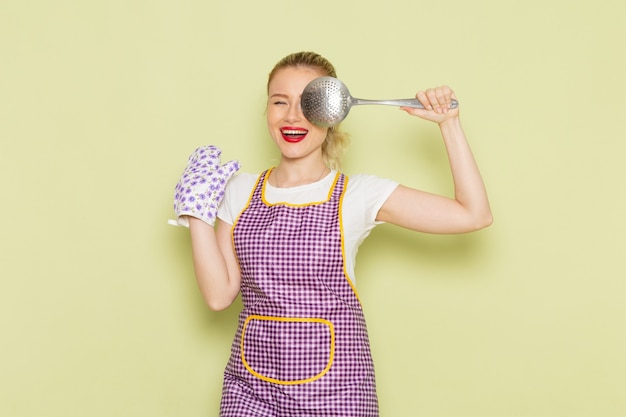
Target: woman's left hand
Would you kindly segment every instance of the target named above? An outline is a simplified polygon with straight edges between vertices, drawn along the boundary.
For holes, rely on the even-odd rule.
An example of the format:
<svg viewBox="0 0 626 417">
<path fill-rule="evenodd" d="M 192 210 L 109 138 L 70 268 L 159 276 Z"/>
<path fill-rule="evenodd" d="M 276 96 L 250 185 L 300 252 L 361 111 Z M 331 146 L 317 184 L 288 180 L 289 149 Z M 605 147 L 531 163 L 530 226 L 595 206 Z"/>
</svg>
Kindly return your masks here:
<svg viewBox="0 0 626 417">
<path fill-rule="evenodd" d="M 416 98 L 424 105 L 424 109 L 401 107 L 401 109 L 412 115 L 440 124 L 447 120 L 454 118 L 458 118 L 459 114 L 459 107 L 452 109 L 450 107 L 453 99 L 457 100 L 453 90 L 447 86 L 441 86 L 420 91 L 416 94 Z"/>
</svg>

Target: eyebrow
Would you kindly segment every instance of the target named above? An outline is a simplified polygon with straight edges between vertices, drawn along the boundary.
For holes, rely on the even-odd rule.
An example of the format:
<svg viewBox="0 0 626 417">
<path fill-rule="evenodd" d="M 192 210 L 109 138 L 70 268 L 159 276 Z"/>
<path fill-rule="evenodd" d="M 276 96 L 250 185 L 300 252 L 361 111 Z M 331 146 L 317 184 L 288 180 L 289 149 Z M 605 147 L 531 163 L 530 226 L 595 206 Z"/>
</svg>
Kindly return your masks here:
<svg viewBox="0 0 626 417">
<path fill-rule="evenodd" d="M 275 93 L 271 95 L 270 98 L 277 97 L 289 98 L 288 97 L 288 95 L 283 93 Z"/>
</svg>

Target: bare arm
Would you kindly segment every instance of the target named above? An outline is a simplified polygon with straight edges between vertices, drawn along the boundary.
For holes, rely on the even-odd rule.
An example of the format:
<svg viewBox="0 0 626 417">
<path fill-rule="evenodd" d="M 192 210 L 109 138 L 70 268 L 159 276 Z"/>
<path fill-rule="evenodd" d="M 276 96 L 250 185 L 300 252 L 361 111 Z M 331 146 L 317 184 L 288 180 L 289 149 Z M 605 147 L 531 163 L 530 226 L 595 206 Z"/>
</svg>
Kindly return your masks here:
<svg viewBox="0 0 626 417">
<path fill-rule="evenodd" d="M 455 97 L 453 92 L 445 86 L 418 93 L 417 97 L 427 109 L 416 109 L 402 108 L 408 113 L 439 124 L 450 164 L 454 184 L 455 196 L 451 198 L 433 194 L 400 185 L 390 196 L 378 213 L 377 220 L 384 221 L 417 231 L 432 233 L 461 233 L 473 231 L 489 226 L 492 221 L 492 215 L 483 181 L 460 122 L 458 109 L 449 109 L 450 100 Z"/>
<path fill-rule="evenodd" d="M 240 272 L 232 244 L 230 224 L 217 220 L 217 229 L 198 219 L 189 216 L 189 225 L 191 237 L 193 262 L 197 282 L 201 292 L 208 306 L 213 310 L 222 310 L 231 305 L 238 295 L 240 288 Z"/>
</svg>

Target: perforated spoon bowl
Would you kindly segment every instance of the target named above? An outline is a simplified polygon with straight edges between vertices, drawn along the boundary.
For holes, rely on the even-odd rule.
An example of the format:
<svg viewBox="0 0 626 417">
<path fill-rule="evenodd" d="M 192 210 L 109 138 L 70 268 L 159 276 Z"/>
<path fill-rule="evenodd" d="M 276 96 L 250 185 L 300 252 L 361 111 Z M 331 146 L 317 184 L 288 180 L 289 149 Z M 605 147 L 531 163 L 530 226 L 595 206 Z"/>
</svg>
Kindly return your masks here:
<svg viewBox="0 0 626 417">
<path fill-rule="evenodd" d="M 361 99 L 353 97 L 344 83 L 335 77 L 325 76 L 313 80 L 304 88 L 301 98 L 301 105 L 304 116 L 312 123 L 323 127 L 333 127 L 340 123 L 348 114 L 352 106 L 369 104 L 384 105 L 418 108 L 424 108 L 420 101 L 416 99 L 374 100 Z M 453 99 L 450 108 L 454 108 L 458 107 L 458 102 Z"/>
</svg>

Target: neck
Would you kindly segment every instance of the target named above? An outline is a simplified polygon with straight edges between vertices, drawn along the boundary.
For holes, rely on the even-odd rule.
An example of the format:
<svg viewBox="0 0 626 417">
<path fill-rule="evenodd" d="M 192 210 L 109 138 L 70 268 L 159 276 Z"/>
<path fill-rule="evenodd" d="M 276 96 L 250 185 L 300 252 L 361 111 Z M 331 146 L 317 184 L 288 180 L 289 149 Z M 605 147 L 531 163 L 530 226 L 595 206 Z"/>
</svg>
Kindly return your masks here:
<svg viewBox="0 0 626 417">
<path fill-rule="evenodd" d="M 326 165 L 322 164 L 309 168 L 303 168 L 293 167 L 289 168 L 282 164 L 272 170 L 269 181 L 274 187 L 285 188 L 309 184 L 319 181 L 321 179 L 330 172 L 329 168 Z"/>
</svg>

